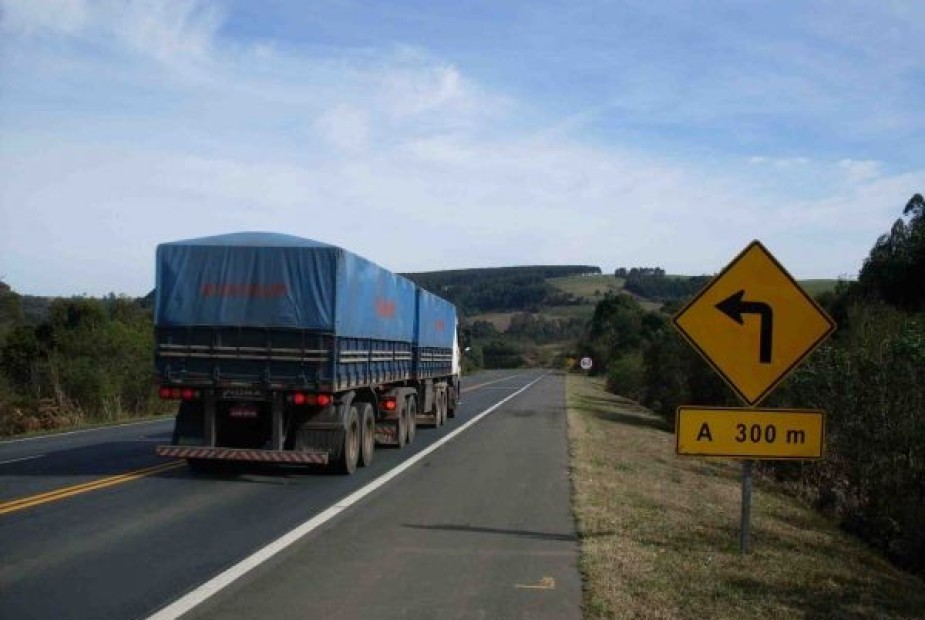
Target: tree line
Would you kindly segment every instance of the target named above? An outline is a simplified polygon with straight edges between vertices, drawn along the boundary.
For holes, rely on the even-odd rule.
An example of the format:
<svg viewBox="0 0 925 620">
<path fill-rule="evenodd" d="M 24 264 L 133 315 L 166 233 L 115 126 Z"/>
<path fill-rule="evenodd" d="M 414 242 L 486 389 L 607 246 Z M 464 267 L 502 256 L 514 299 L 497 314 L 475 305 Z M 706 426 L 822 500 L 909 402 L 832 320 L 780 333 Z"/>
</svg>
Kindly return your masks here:
<svg viewBox="0 0 925 620">
<path fill-rule="evenodd" d="M 925 202 L 919 193 L 911 198 L 891 230 L 876 241 L 855 282 L 842 281 L 835 290 L 817 298 L 838 324 L 837 332 L 783 382 L 763 404 L 772 407 L 820 408 L 827 412 L 826 458 L 817 462 L 764 462 L 761 468 L 786 487 L 813 501 L 819 508 L 839 518 L 843 526 L 879 548 L 900 565 L 919 572 L 925 571 Z M 596 367 L 606 373 L 609 389 L 637 400 L 661 415 L 672 429 L 678 405 L 738 405 L 731 390 L 671 327 L 668 316 L 681 308 L 680 300 L 667 304 L 662 313 L 645 312 L 627 296 L 610 296 L 599 303 L 587 332 L 579 344 L 579 354 L 594 356 Z"/>
<path fill-rule="evenodd" d="M 154 393 L 152 371 L 153 332 L 151 312 L 134 299 L 111 295 L 103 299 L 80 297 L 48 301 L 45 317 L 37 321 L 27 319 L 24 298 L 0 283 L 0 433 L 5 435 L 77 425 L 85 422 L 106 421 L 167 411 Z"/>
<path fill-rule="evenodd" d="M 633 268 L 628 271 L 624 268 L 617 270 L 617 273 L 623 272 L 624 281 L 624 289 L 646 299 L 663 302 L 679 300 L 693 295 L 709 282 L 711 276 L 673 277 L 667 276 L 662 268 Z"/>
<path fill-rule="evenodd" d="M 488 268 L 402 274 L 422 287 L 454 303 L 464 316 L 490 312 L 523 311 L 535 311 L 544 306 L 576 304 L 581 302 L 571 295 L 556 288 L 545 281 L 549 278 L 602 273 L 599 267 L 583 265 L 539 266 Z"/>
<path fill-rule="evenodd" d="M 564 350 L 572 346 L 584 333 L 586 321 L 578 318 L 562 318 L 530 313 L 518 313 L 513 315 L 505 332 L 499 331 L 492 322 L 484 320 L 466 321 L 463 325 L 463 342 L 466 349 L 464 359 L 467 371 L 483 368 L 514 368 L 532 365 L 546 366 L 555 365 L 557 359 L 564 359 Z M 558 343 L 559 347 L 548 348 Z"/>
</svg>

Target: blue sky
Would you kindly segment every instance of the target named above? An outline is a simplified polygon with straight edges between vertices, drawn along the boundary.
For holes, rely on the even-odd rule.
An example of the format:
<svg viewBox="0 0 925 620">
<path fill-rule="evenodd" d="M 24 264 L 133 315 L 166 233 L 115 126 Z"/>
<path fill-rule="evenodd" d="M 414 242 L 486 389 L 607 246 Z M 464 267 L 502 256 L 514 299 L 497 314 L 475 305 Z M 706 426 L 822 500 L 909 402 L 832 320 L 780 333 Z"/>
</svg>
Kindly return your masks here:
<svg viewBox="0 0 925 620">
<path fill-rule="evenodd" d="M 536 264 L 596 264 L 608 272 L 619 266 L 661 266 L 674 273 L 715 273 L 752 239 L 759 237 L 796 277 L 853 277 L 876 238 L 887 231 L 913 193 L 924 191 L 925 3 L 880 1 L 752 2 L 377 2 L 0 0 L 0 277 L 22 293 L 56 295 L 122 293 L 141 296 L 153 287 L 153 253 L 158 242 L 243 230 L 272 230 L 339 244 L 396 271 Z"/>
</svg>

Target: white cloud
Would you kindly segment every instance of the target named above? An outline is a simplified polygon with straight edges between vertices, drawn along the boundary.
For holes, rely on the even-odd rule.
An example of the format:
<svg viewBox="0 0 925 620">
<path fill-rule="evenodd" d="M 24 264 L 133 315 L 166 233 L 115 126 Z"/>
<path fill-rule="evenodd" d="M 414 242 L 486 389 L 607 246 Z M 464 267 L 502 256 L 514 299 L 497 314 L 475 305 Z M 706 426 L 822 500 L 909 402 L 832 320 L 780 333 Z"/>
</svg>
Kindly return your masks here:
<svg viewBox="0 0 925 620">
<path fill-rule="evenodd" d="M 366 113 L 348 104 L 341 104 L 322 114 L 315 123 L 315 128 L 330 146 L 341 151 L 358 151 L 368 146 L 369 138 L 369 119 Z"/>
<path fill-rule="evenodd" d="M 220 11 L 211 3 L 188 0 L 160 0 L 152 2 L 135 0 L 127 3 L 120 3 L 110 9 L 111 15 L 101 15 L 102 19 L 110 18 L 112 22 L 108 26 L 127 45 L 160 61 L 171 62 L 209 59 L 212 52 L 213 41 L 222 18 Z"/>
<path fill-rule="evenodd" d="M 107 32 L 114 40 L 105 57 L 65 47 L 64 53 L 79 67 L 80 87 L 39 92 L 46 107 L 0 100 L 5 141 L 0 144 L 0 270 L 15 288 L 29 293 L 146 293 L 153 284 L 153 248 L 160 241 L 238 230 L 277 230 L 342 245 L 396 270 L 408 271 L 517 264 L 574 263 L 614 266 L 661 265 L 672 272 L 714 273 L 752 238 L 761 238 L 798 277 L 854 274 L 877 235 L 887 230 L 911 194 L 925 186 L 925 170 L 891 171 L 887 164 L 849 156 L 825 158 L 812 154 L 693 161 L 626 146 L 582 141 L 571 127 L 522 123 L 523 112 L 532 105 L 486 87 L 453 63 L 410 48 L 318 56 L 268 43 L 234 46 L 221 40 L 221 11 L 209 2 L 66 3 L 55 16 L 28 7 L 33 3 L 17 2 L 3 26 L 26 52 L 18 60 L 17 75 L 49 75 L 55 50 L 38 40 L 49 33 L 90 41 Z M 202 80 L 168 79 L 192 68 Z M 145 71 L 152 59 L 165 67 L 156 77 Z"/>
<path fill-rule="evenodd" d="M 862 181 L 875 178 L 881 175 L 882 167 L 882 162 L 871 160 L 842 159 L 838 162 L 838 166 L 847 173 L 852 180 Z"/>
<path fill-rule="evenodd" d="M 215 3 L 203 0 L 5 0 L 3 6 L 3 30 L 7 35 L 23 37 L 43 37 L 64 35 L 98 44 L 109 38 L 115 39 L 124 48 L 162 62 L 178 65 L 195 61 L 207 61 L 211 55 L 215 37 L 223 15 Z"/>
<path fill-rule="evenodd" d="M 437 66 L 424 71 L 392 72 L 383 76 L 383 93 L 390 104 L 391 112 L 395 117 L 413 116 L 443 108 L 465 105 L 467 97 L 459 71 L 451 66 Z"/>
<path fill-rule="evenodd" d="M 55 33 L 74 34 L 84 29 L 88 22 L 87 5 L 83 0 L 48 0 L 39 2 L 27 0 L 5 0 L 0 8 L 2 19 L 2 31 L 8 34 L 17 34 L 31 36 L 48 32 Z"/>
<path fill-rule="evenodd" d="M 812 163 L 810 159 L 802 156 L 788 157 L 779 157 L 753 156 L 748 159 L 749 163 L 755 165 L 765 165 L 780 169 L 785 169 L 806 166 Z"/>
</svg>

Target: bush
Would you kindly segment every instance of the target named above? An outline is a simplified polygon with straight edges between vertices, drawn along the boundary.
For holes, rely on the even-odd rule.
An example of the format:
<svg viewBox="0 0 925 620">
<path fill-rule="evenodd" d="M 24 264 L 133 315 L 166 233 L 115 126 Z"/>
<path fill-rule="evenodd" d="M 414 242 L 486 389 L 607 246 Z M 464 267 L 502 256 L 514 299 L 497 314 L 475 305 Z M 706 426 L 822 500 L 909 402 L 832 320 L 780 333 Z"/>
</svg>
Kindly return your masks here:
<svg viewBox="0 0 925 620">
<path fill-rule="evenodd" d="M 798 471 L 779 465 L 767 466 L 780 477 L 794 481 L 824 509 L 840 516 L 845 526 L 888 553 L 897 563 L 918 570 L 925 570 L 925 315 L 908 315 L 879 304 L 857 304 L 848 309 L 851 329 L 830 345 L 820 348 L 777 392 L 771 402 L 774 406 L 818 407 L 827 411 L 827 459 L 801 467 Z"/>
<path fill-rule="evenodd" d="M 644 376 L 642 354 L 634 353 L 617 358 L 611 362 L 607 375 L 607 390 L 633 400 L 640 400 L 643 393 Z"/>
<path fill-rule="evenodd" d="M 500 340 L 493 340 L 482 345 L 482 352 L 484 367 L 489 368 L 518 368 L 524 366 L 523 349 L 516 344 Z"/>
<path fill-rule="evenodd" d="M 105 299 L 79 298 L 53 301 L 49 309 L 48 320 L 38 326 L 18 325 L 12 328 L 0 350 L 0 374 L 3 388 L 0 392 L 0 431 L 7 434 L 73 425 L 83 420 L 104 421 L 162 411 L 164 407 L 156 397 L 151 376 L 151 353 L 154 347 L 150 313 L 133 300 L 111 296 Z"/>
</svg>

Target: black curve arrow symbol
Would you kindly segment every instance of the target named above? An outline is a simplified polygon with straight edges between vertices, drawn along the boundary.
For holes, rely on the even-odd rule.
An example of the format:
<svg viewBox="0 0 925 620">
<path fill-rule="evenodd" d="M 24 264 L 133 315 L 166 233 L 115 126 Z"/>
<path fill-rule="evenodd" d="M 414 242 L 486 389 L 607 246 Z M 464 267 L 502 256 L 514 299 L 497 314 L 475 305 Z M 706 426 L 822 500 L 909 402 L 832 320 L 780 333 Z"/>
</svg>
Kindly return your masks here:
<svg viewBox="0 0 925 620">
<path fill-rule="evenodd" d="M 760 338 L 759 361 L 764 364 L 771 364 L 772 355 L 773 321 L 773 310 L 769 304 L 763 302 L 749 301 L 743 301 L 745 290 L 740 290 L 719 303 L 715 307 L 740 325 L 744 324 L 742 314 L 760 314 Z"/>
</svg>

